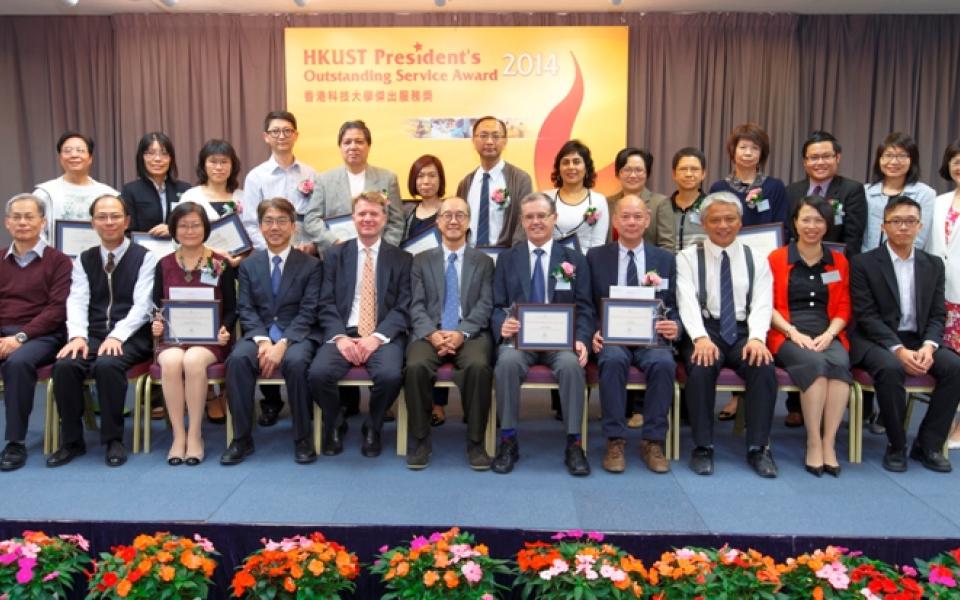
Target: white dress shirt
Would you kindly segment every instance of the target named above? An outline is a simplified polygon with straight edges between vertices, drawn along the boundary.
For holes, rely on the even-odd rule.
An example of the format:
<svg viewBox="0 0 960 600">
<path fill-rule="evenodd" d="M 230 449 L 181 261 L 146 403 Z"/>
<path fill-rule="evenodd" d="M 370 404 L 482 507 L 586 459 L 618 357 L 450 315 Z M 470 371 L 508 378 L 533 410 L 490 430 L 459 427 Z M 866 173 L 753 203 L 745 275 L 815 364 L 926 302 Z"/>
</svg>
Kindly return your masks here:
<svg viewBox="0 0 960 600">
<path fill-rule="evenodd" d="M 154 307 L 153 300 L 153 290 L 154 276 L 157 260 L 154 254 L 147 251 L 139 270 L 133 294 L 133 303 L 126 317 L 117 322 L 107 336 L 124 342 L 151 318 Z M 89 309 L 91 295 L 88 277 L 78 256 L 74 261 L 71 287 L 67 302 L 67 319 L 68 339 L 72 340 L 77 337 L 88 339 Z M 120 262 L 132 242 L 125 238 L 118 248 L 109 251 L 101 245 L 99 248 L 103 264 L 107 265 L 108 253 L 113 252 L 115 264 Z"/>
<path fill-rule="evenodd" d="M 917 323 L 915 287 L 915 250 L 911 247 L 911 253 L 907 259 L 900 258 L 887 243 L 887 247 L 893 266 L 897 281 L 901 316 L 897 331 L 905 331 L 918 332 Z"/>
<path fill-rule="evenodd" d="M 268 271 L 271 278 L 274 266 L 274 257 L 279 257 L 281 260 L 278 266 L 281 276 L 281 278 L 292 247 L 288 245 L 286 248 L 279 253 L 274 253 L 268 249 L 267 250 Z M 254 336 L 253 339 L 255 343 L 259 343 L 262 341 L 270 341 L 270 336 Z M 281 341 L 286 341 L 286 337 L 281 337 L 278 343 Z M 269 329 L 269 324 L 266 325 Z"/>
<path fill-rule="evenodd" d="M 618 280 L 618 285 L 623 286 L 627 285 L 627 270 L 630 260 L 628 255 L 629 249 L 619 243 Z M 642 242 L 633 250 L 634 254 L 633 260 L 637 269 L 638 283 L 642 286 L 644 276 L 646 272 L 644 245 Z"/>
<path fill-rule="evenodd" d="M 552 239 L 539 248 L 545 251 L 541 258 L 544 280 L 545 302 L 550 304 L 549 276 L 550 264 L 552 249 L 554 245 L 554 241 Z M 531 277 L 535 271 L 537 256 L 533 251 L 539 247 L 527 240 L 528 249 L 529 265 Z"/>
<path fill-rule="evenodd" d="M 748 289 L 748 274 L 743 245 L 736 239 L 726 250 L 730 260 L 736 320 L 747 322 L 749 338 L 765 342 L 772 315 L 772 277 L 767 260 L 754 253 L 754 281 L 750 315 L 746 311 L 746 297 Z M 680 318 L 692 341 L 707 335 L 698 299 L 698 266 L 696 245 L 683 250 L 677 257 L 677 298 Z M 705 255 L 706 309 L 711 319 L 720 319 L 720 272 L 722 248 L 707 239 L 704 243 Z"/>
<path fill-rule="evenodd" d="M 506 162 L 501 160 L 490 170 L 489 189 L 489 244 L 496 244 L 503 226 L 507 208 L 494 202 L 492 198 L 495 191 L 499 189 L 506 190 L 506 183 L 503 171 Z M 484 171 L 482 165 L 475 172 L 466 200 L 470 207 L 470 244 L 475 247 L 478 228 L 480 197 Z M 519 202 L 520 198 L 509 198 L 510 203 Z"/>
<path fill-rule="evenodd" d="M 461 291 L 463 288 L 463 282 L 462 273 L 465 250 L 465 246 L 461 246 L 458 250 L 454 251 L 447 248 L 445 244 L 442 245 L 444 262 L 443 265 L 444 278 L 445 280 L 447 266 L 449 263 L 449 258 L 451 254 L 456 254 L 457 258 L 454 264 L 457 275 L 457 280 Z M 458 318 L 462 319 L 462 296 L 458 305 Z M 441 311 L 443 307 L 443 302 L 441 302 Z"/>
<path fill-rule="evenodd" d="M 360 173 L 354 174 L 348 169 L 346 169 L 347 176 L 351 199 L 355 198 L 365 191 L 366 179 L 366 169 Z M 339 216 L 337 215 L 327 215 L 330 216 Z"/>
<path fill-rule="evenodd" d="M 358 257 L 357 257 L 355 289 L 350 312 L 347 322 L 347 328 L 357 328 L 359 321 L 359 317 L 363 272 L 365 260 L 367 255 L 363 243 L 357 238 Z M 376 290 L 376 280 L 379 252 L 383 238 L 378 238 L 376 242 L 369 247 L 372 252 L 371 256 L 373 265 L 374 284 L 377 296 L 381 291 Z M 389 343 L 390 339 L 381 333 L 375 332 L 371 334 L 381 340 L 384 344 Z"/>
<path fill-rule="evenodd" d="M 305 179 L 316 180 L 316 171 L 311 167 L 296 160 L 287 168 L 281 167 L 272 154 L 269 159 L 251 170 L 247 175 L 244 184 L 242 221 L 255 248 L 260 249 L 266 248 L 265 240 L 260 232 L 257 217 L 257 207 L 263 200 L 276 197 L 284 197 L 292 203 L 298 214 L 304 214 L 311 194 L 302 194 L 298 188 Z"/>
</svg>

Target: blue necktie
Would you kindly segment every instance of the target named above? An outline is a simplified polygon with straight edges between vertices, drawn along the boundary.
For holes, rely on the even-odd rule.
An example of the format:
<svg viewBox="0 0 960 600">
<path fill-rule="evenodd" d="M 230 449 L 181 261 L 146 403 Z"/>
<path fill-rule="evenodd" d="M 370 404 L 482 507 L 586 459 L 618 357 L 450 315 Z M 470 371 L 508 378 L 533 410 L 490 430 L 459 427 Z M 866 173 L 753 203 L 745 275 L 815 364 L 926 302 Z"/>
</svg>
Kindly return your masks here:
<svg viewBox="0 0 960 600">
<path fill-rule="evenodd" d="M 737 336 L 737 328 L 730 261 L 727 253 L 724 249 L 722 253 L 720 275 L 720 331 L 722 339 L 728 344 L 732 345 L 736 342 Z"/>
<path fill-rule="evenodd" d="M 626 286 L 639 286 L 638 272 L 635 261 L 635 255 L 633 250 L 628 250 L 627 254 L 628 258 L 628 263 L 626 271 Z"/>
<path fill-rule="evenodd" d="M 476 245 L 482 246 L 486 246 L 490 244 L 489 233 L 489 206 L 490 202 L 489 189 L 490 173 L 484 172 L 481 186 L 479 207 Z"/>
<path fill-rule="evenodd" d="M 458 276 L 456 267 L 457 253 L 451 253 L 448 258 L 448 264 L 445 274 L 445 293 L 443 310 L 441 320 L 441 330 L 448 331 L 454 330 L 457 326 L 459 322 L 459 312 L 460 302 Z"/>
<path fill-rule="evenodd" d="M 275 301 L 279 292 L 281 279 L 281 274 L 280 265 L 282 261 L 281 257 L 277 256 L 272 257 L 273 266 L 271 276 L 271 286 L 273 295 Z M 269 329 L 269 337 L 274 344 L 282 338 L 282 329 L 274 322 Z"/>
<path fill-rule="evenodd" d="M 536 260 L 531 282 L 531 297 L 530 299 L 532 303 L 545 303 L 546 296 L 544 275 L 542 263 L 542 258 L 545 253 L 543 249 L 538 248 L 533 251 L 536 255 Z"/>
</svg>

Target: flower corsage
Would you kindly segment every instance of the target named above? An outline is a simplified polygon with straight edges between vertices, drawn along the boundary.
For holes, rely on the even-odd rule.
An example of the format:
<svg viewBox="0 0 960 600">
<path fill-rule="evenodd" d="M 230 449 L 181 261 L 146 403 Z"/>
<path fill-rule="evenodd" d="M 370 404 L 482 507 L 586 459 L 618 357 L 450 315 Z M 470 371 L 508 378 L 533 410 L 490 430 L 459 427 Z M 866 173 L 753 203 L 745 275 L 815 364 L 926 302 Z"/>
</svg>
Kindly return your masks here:
<svg viewBox="0 0 960 600">
<path fill-rule="evenodd" d="M 505 188 L 499 188 L 494 190 L 490 197 L 491 200 L 498 206 L 499 210 L 503 210 L 510 205 L 510 198 L 509 191 Z"/>
<path fill-rule="evenodd" d="M 309 197 L 314 190 L 315 184 L 312 178 L 309 177 L 302 180 L 299 184 L 297 188 L 300 193 L 305 197 Z"/>
<path fill-rule="evenodd" d="M 561 280 L 568 283 L 572 283 L 575 279 L 576 273 L 576 267 L 571 263 L 564 261 L 551 272 L 551 275 L 558 280 Z"/>
<path fill-rule="evenodd" d="M 593 206 L 589 206 L 584 213 L 583 219 L 588 225 L 593 226 L 598 222 L 602 213 L 597 207 Z"/>
<path fill-rule="evenodd" d="M 659 288 L 662 283 L 662 279 L 656 270 L 651 270 L 646 272 L 642 281 L 641 284 L 644 287 L 654 287 Z"/>
<path fill-rule="evenodd" d="M 763 192 L 761 188 L 752 188 L 747 193 L 745 199 L 745 203 L 748 208 L 757 209 L 759 205 L 767 199 L 763 196 Z"/>
<path fill-rule="evenodd" d="M 207 259 L 202 269 L 202 274 L 205 274 L 214 278 L 218 278 L 223 273 L 225 266 L 225 262 L 220 259 L 215 259 L 212 255 L 207 257 Z"/>
</svg>

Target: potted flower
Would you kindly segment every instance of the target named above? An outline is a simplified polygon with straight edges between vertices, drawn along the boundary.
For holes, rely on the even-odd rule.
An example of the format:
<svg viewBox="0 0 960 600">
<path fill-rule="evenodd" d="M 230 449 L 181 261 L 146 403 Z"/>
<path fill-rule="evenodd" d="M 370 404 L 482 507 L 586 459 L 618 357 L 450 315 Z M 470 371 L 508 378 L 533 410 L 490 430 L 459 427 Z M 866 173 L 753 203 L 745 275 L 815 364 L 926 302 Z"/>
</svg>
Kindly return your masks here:
<svg viewBox="0 0 960 600">
<path fill-rule="evenodd" d="M 612 545 L 603 543 L 603 535 L 593 531 L 585 535 L 581 530 L 559 532 L 552 537 L 552 542 L 528 542 L 517 554 L 518 574 L 516 585 L 521 586 L 522 598 L 535 598 L 543 600 L 567 600 L 571 598 L 645 598 L 647 571 L 640 560 Z"/>
<path fill-rule="evenodd" d="M 940 554 L 928 561 L 917 559 L 916 563 L 923 582 L 922 586 L 926 597 L 935 598 L 960 598 L 960 547 Z M 908 567 L 904 566 L 904 570 L 909 574 Z M 917 575 L 915 569 L 912 575 Z"/>
<path fill-rule="evenodd" d="M 651 597 L 657 599 L 702 597 L 707 598 L 723 597 L 732 598 L 776 598 L 775 593 L 780 586 L 780 577 L 775 560 L 752 549 L 744 551 L 724 546 L 719 549 L 711 549 L 688 547 L 665 553 L 650 567 L 648 579 L 654 591 Z"/>
<path fill-rule="evenodd" d="M 379 576 L 389 592 L 382 596 L 382 600 L 401 599 L 437 599 L 494 600 L 503 587 L 495 582 L 495 575 L 510 573 L 505 561 L 491 558 L 485 545 L 476 543 L 473 536 L 456 528 L 443 532 L 435 532 L 428 537 L 416 536 L 408 543 L 391 548 L 384 545 L 370 570 Z"/>
<path fill-rule="evenodd" d="M 218 554 L 209 540 L 198 535 L 192 538 L 176 536 L 168 532 L 158 532 L 153 535 L 141 534 L 135 538 L 131 546 L 114 546 L 111 553 L 100 553 L 101 560 L 94 562 L 94 571 L 90 576 L 88 600 L 127 598 L 148 600 L 189 600 L 207 598 L 212 576 L 217 564 L 213 557 Z"/>
<path fill-rule="evenodd" d="M 791 598 L 796 597 L 814 598 L 818 600 L 842 599 L 899 600 L 918 599 L 922 597 L 922 588 L 914 578 L 917 571 L 909 567 L 902 573 L 889 564 L 868 558 L 857 552 L 851 552 L 841 547 L 830 546 L 793 558 L 789 558 L 781 568 L 782 593 Z"/>
<path fill-rule="evenodd" d="M 7 600 L 44 600 L 64 598 L 72 588 L 76 576 L 83 572 L 85 564 L 90 562 L 88 541 L 79 535 L 69 535 L 49 536 L 40 531 L 24 531 L 21 537 L 0 541 L 0 598 Z"/>
<path fill-rule="evenodd" d="M 358 577 L 360 570 L 357 556 L 336 542 L 327 540 L 321 532 L 313 532 L 308 538 L 299 535 L 276 542 L 272 540 L 261 540 L 265 546 L 248 556 L 233 577 L 232 585 L 234 597 L 260 600 L 310 598 L 337 599 L 341 592 L 355 590 L 354 580 Z"/>
</svg>

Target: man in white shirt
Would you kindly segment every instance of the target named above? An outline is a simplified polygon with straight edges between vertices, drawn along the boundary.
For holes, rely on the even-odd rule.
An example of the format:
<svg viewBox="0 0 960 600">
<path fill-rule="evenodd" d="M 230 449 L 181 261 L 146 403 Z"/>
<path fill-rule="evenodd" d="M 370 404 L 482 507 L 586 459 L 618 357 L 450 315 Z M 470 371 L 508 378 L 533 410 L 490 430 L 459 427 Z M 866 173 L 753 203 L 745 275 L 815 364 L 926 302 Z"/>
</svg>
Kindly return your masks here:
<svg viewBox="0 0 960 600">
<path fill-rule="evenodd" d="M 735 370 L 746 382 L 745 401 L 747 461 L 762 478 L 777 477 L 777 468 L 769 448 L 769 435 L 777 392 L 777 386 L 773 358 L 765 343 L 772 316 L 772 277 L 765 256 L 756 256 L 736 238 L 741 227 L 742 205 L 736 196 L 725 191 L 707 195 L 701 206 L 702 225 L 708 237 L 703 244 L 684 249 L 677 257 L 677 294 L 680 317 L 687 335 L 682 353 L 687 365 L 686 398 L 695 445 L 690 462 L 693 471 L 701 475 L 713 474 L 713 415 L 717 378 L 724 367 Z"/>
</svg>

